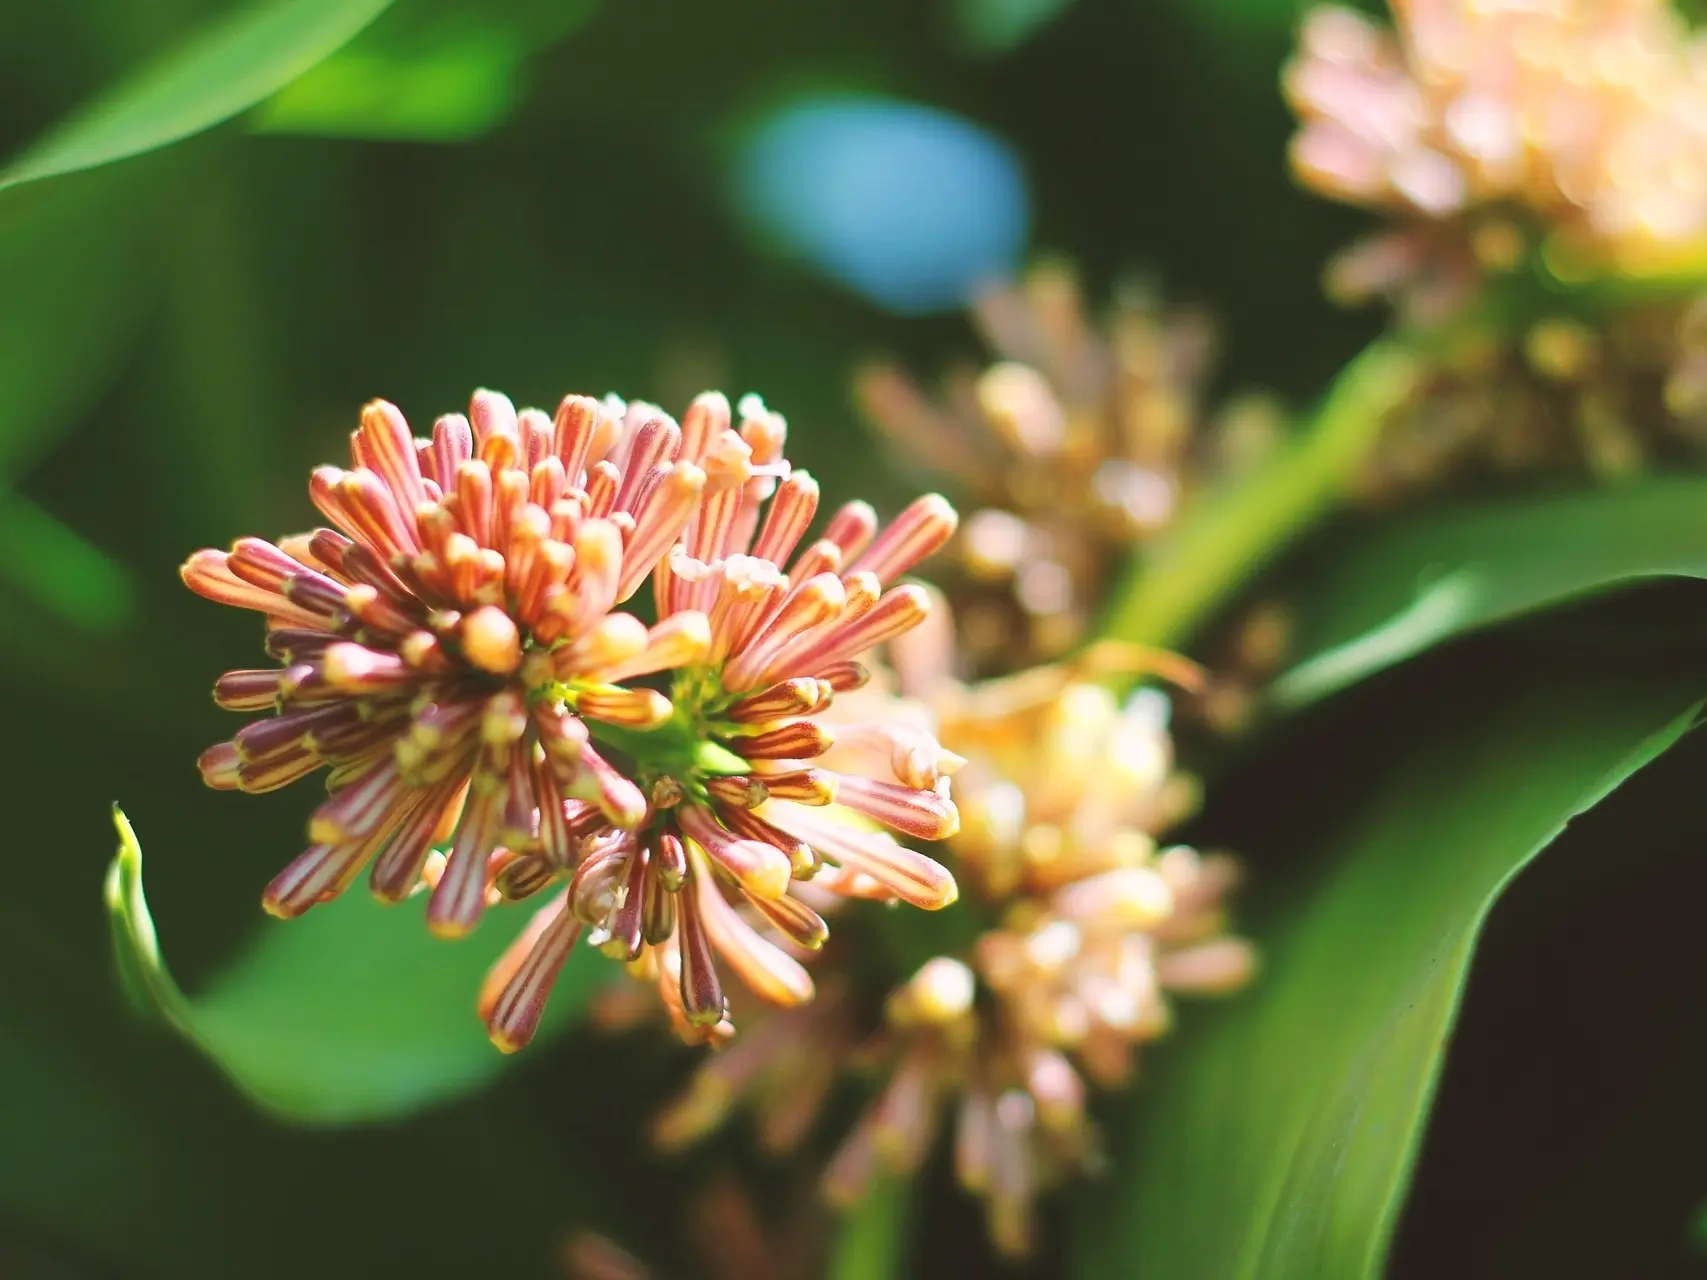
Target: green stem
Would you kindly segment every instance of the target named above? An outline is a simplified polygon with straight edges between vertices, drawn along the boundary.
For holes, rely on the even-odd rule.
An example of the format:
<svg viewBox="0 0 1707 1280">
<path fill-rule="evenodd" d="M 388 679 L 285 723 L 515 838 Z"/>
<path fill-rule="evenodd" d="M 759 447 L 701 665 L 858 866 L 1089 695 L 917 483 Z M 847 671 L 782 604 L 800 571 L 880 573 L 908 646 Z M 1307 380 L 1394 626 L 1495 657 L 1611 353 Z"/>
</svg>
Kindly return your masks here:
<svg viewBox="0 0 1707 1280">
<path fill-rule="evenodd" d="M 1172 536 L 1144 553 L 1118 592 L 1104 633 L 1121 640 L 1155 646 L 1177 645 L 1259 567 L 1340 500 L 1390 413 L 1415 389 L 1423 364 L 1417 354 L 1391 340 L 1380 340 L 1361 351 L 1336 377 L 1315 415 L 1299 437 L 1258 470 L 1198 505 Z"/>
<path fill-rule="evenodd" d="M 143 887 L 141 848 L 127 817 L 115 803 L 112 816 L 120 838 L 119 850 L 108 872 L 104 892 L 114 943 L 114 954 L 123 987 L 138 1011 L 159 1015 L 192 1042 L 200 1044 L 194 1008 L 165 967 Z"/>
<path fill-rule="evenodd" d="M 916 1184 L 912 1177 L 885 1172 L 878 1173 L 864 1198 L 842 1215 L 832 1247 L 826 1280 L 891 1280 L 906 1273 L 905 1257 L 911 1240 L 911 1203 Z"/>
</svg>

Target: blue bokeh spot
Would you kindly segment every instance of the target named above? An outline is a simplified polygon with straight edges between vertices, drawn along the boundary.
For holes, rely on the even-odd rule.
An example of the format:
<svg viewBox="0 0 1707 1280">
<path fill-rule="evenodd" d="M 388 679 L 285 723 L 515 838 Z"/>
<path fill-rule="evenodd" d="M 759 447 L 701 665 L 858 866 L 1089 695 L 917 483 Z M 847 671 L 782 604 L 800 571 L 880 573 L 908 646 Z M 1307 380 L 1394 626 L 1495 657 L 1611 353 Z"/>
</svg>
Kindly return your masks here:
<svg viewBox="0 0 1707 1280">
<path fill-rule="evenodd" d="M 894 311 L 915 314 L 959 308 L 980 281 L 1012 274 L 1024 250 L 1029 226 L 1029 198 L 1023 174 L 1012 151 L 985 131 L 957 116 L 915 104 L 856 96 L 800 99 L 764 121 L 747 142 L 738 165 L 737 201 L 742 214 L 774 243 L 877 304 Z"/>
</svg>

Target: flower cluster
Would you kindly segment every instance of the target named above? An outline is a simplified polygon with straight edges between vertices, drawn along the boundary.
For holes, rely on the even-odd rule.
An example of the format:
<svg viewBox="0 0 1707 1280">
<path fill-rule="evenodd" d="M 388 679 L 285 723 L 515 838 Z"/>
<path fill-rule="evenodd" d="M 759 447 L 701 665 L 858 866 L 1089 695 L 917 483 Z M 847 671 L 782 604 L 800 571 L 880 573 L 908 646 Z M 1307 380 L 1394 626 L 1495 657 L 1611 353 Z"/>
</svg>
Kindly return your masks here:
<svg viewBox="0 0 1707 1280">
<path fill-rule="evenodd" d="M 885 1078 L 877 1097 L 841 1143 L 824 1176 L 829 1196 L 843 1204 L 862 1195 L 879 1169 L 906 1174 L 919 1168 L 946 1116 L 952 1114 L 957 1177 L 987 1202 L 992 1238 L 1005 1253 L 1023 1253 L 1030 1245 L 1033 1200 L 1064 1176 L 1096 1167 L 1099 1145 L 1087 1110 L 1089 1087 L 1116 1087 L 1131 1079 L 1137 1046 L 1164 1033 L 1171 1022 L 1165 992 L 1220 993 L 1242 986 L 1254 967 L 1249 944 L 1225 935 L 1224 899 L 1237 877 L 1231 860 L 1180 846 L 1158 849 L 1156 837 L 1192 809 L 1196 789 L 1173 769 L 1164 697 L 1147 689 L 1124 701 L 1090 678 L 1093 669 L 1158 660 L 1175 675 L 1184 664 L 1155 655 L 1093 649 L 1074 667 L 1046 667 L 968 687 L 948 677 L 946 631 L 922 632 L 890 646 L 904 700 L 874 686 L 861 699 L 893 704 L 886 721 L 930 728 L 965 761 L 955 777 L 964 826 L 946 842 L 984 914 L 985 926 L 966 951 L 932 957 L 877 1006 L 844 984 L 810 1008 L 776 1014 L 698 1070 L 685 1095 L 659 1118 L 656 1134 L 667 1147 L 689 1142 L 722 1122 L 738 1103 L 754 1108 L 765 1146 L 788 1151 L 802 1140 L 846 1060 L 858 1061 Z"/>
<path fill-rule="evenodd" d="M 1383 288 L 1431 266 L 1444 268 L 1435 285 L 1449 285 L 1452 266 L 1430 252 L 1446 247 L 1428 228 L 1449 225 L 1463 266 L 1512 266 L 1533 229 L 1555 235 L 1555 255 L 1625 272 L 1669 269 L 1702 260 L 1707 244 L 1707 50 L 1666 0 L 1390 0 L 1397 28 L 1390 34 L 1349 9 L 1324 6 L 1306 18 L 1299 53 L 1286 74 L 1287 93 L 1304 124 L 1291 148 L 1294 167 L 1308 185 L 1337 199 L 1400 213 L 1420 224 L 1366 245 L 1341 263 L 1335 275 L 1348 292 Z"/>
<path fill-rule="evenodd" d="M 1390 296 L 1413 325 L 1434 328 L 1469 317 L 1436 350 L 1429 376 L 1392 418 L 1360 481 L 1364 498 L 1390 501 L 1464 474 L 1573 469 L 1599 476 L 1625 475 L 1656 458 L 1698 456 L 1707 440 L 1707 328 L 1685 292 L 1667 284 L 1607 298 L 1534 289 L 1533 274 L 1574 283 L 1611 276 L 1698 276 L 1707 259 L 1707 43 L 1690 33 L 1666 0 L 1392 0 L 1392 32 L 1347 9 L 1325 6 L 1307 16 L 1285 88 L 1302 124 L 1292 144 L 1293 167 L 1305 185 L 1329 197 L 1380 210 L 1393 225 L 1338 254 L 1327 270 L 1328 292 L 1345 302 Z M 1500 281 L 1498 315 L 1480 324 L 1468 304 Z"/>
<path fill-rule="evenodd" d="M 267 792 L 326 768 L 329 796 L 309 821 L 310 846 L 270 883 L 262 900 L 271 913 L 292 917 L 343 892 L 367 867 L 373 892 L 391 902 L 429 886 L 428 925 L 446 937 L 468 933 L 491 904 L 563 886 L 496 967 L 480 1003 L 495 1042 L 509 1050 L 527 1043 L 569 949 L 584 930 L 601 949 L 655 976 L 680 1028 L 697 1036 L 728 1025 L 716 958 L 773 1001 L 806 1001 L 813 985 L 790 951 L 820 947 L 828 929 L 796 889 L 941 907 L 957 896 L 948 871 L 879 829 L 937 841 L 959 826 L 946 778 L 958 759 L 909 728 L 893 767 L 865 775 L 818 764 L 835 739 L 822 713 L 867 678 L 858 656 L 918 625 L 931 604 L 920 587 L 892 582 L 953 535 L 955 512 L 939 497 L 922 498 L 884 529 L 863 502 L 842 507 L 810 543 L 818 486 L 783 462 L 785 422 L 749 396 L 736 423 L 722 395 L 700 396 L 679 424 L 651 405 L 568 396 L 552 417 L 479 391 L 466 415 L 445 415 L 419 440 L 392 404 L 368 404 L 352 440 L 352 469 L 318 468 L 309 492 L 331 527 L 272 543 L 253 538 L 191 556 L 182 577 L 200 595 L 265 615 L 274 667 L 227 672 L 214 688 L 220 706 L 265 715 L 202 755 L 202 776 L 215 789 Z M 624 608 L 650 580 L 658 620 L 649 626 Z"/>
<path fill-rule="evenodd" d="M 1168 529 L 1195 491 L 1258 460 L 1279 437 L 1279 415 L 1267 401 L 1251 396 L 1211 413 L 1204 396 L 1215 346 L 1213 329 L 1200 313 L 1163 311 L 1149 290 L 1130 287 L 1118 296 L 1105 327 L 1089 319 L 1074 276 L 1059 266 L 1042 265 L 1017 286 L 993 287 L 975 302 L 973 319 L 999 360 L 981 371 L 953 374 L 941 398 L 929 396 L 893 365 L 877 365 L 861 374 L 856 391 L 866 414 L 905 459 L 944 476 L 973 510 L 950 550 L 951 585 L 965 658 L 979 671 L 1011 670 L 1020 662 L 1057 658 L 1082 643 L 1107 583 L 1139 545 Z"/>
</svg>

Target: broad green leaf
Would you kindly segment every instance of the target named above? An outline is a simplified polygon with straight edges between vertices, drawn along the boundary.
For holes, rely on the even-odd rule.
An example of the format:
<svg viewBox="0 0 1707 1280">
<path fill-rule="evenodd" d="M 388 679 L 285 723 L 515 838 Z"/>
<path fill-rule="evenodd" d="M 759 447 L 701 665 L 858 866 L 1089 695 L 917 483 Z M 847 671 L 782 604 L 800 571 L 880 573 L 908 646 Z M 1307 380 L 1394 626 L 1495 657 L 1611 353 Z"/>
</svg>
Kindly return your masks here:
<svg viewBox="0 0 1707 1280">
<path fill-rule="evenodd" d="M 261 0 L 213 22 L 72 116 L 0 171 L 0 192 L 36 181 L 96 167 L 161 148 L 218 125 L 272 95 L 337 50 L 389 6 L 392 0 Z"/>
<path fill-rule="evenodd" d="M 525 91 L 528 58 L 584 22 L 596 9 L 598 0 L 492 0 L 477 7 L 432 0 L 414 0 L 395 8 L 356 39 L 261 106 L 252 127 L 265 132 L 440 142 L 468 140 L 490 131 L 509 116 Z"/>
<path fill-rule="evenodd" d="M 465 942 L 432 939 L 413 907 L 385 908 L 354 892 L 291 923 L 271 921 L 253 947 L 196 999 L 183 994 L 164 965 L 143 888 L 140 846 L 124 814 L 114 810 L 121 843 L 105 888 L 122 980 L 129 990 L 207 1054 L 243 1092 L 268 1109 L 303 1123 L 346 1124 L 398 1116 L 468 1091 L 495 1075 L 508 1060 L 489 1043 L 473 1008 L 482 976 L 525 919 L 525 913 L 506 913 Z M 579 948 L 557 983 L 542 1036 L 576 1019 L 606 967 L 591 949 Z"/>
<path fill-rule="evenodd" d="M 1707 480 L 1662 478 L 1566 495 L 1513 500 L 1386 525 L 1351 540 L 1348 549 L 1298 592 L 1300 660 L 1271 686 L 1272 699 L 1282 708 L 1296 708 L 1331 694 L 1451 638 L 1532 611 L 1646 578 L 1668 575 L 1707 576 Z"/>
<path fill-rule="evenodd" d="M 1078 1273 L 1085 1276 L 1144 1275 L 1180 1280 L 1329 1280 L 1380 1275 L 1481 928 L 1495 900 L 1518 872 L 1557 839 L 1572 816 L 1588 809 L 1677 740 L 1696 718 L 1698 690 L 1586 681 L 1512 697 L 1503 707 L 1472 707 L 1457 732 L 1417 748 L 1337 841 L 1322 877 L 1253 930 L 1266 961 L 1253 989 L 1221 1009 L 1186 1009 L 1184 1034 L 1152 1055 L 1156 1070 L 1137 1090 L 1111 1136 L 1112 1172 L 1077 1218 Z"/>
</svg>

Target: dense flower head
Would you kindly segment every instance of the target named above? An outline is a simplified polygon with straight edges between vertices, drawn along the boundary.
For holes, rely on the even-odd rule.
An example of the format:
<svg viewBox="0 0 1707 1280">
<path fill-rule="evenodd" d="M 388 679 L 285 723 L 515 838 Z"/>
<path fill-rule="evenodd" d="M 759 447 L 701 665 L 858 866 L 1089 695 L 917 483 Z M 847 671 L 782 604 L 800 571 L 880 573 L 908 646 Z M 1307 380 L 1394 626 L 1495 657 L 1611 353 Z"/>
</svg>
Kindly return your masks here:
<svg viewBox="0 0 1707 1280">
<path fill-rule="evenodd" d="M 267 792 L 326 767 L 329 796 L 310 819 L 311 846 L 266 888 L 265 906 L 290 917 L 340 893 L 369 865 L 373 892 L 391 902 L 429 886 L 428 924 L 442 935 L 466 934 L 490 904 L 564 886 L 494 970 L 481 1008 L 500 1047 L 517 1048 L 532 1035 L 553 979 L 584 927 L 602 950 L 656 972 L 681 1026 L 702 1032 L 725 1023 L 715 954 L 773 1001 L 808 1000 L 812 984 L 788 950 L 821 946 L 825 922 L 792 891 L 815 876 L 814 892 L 946 906 L 957 892 L 947 871 L 875 827 L 934 841 L 958 828 L 947 780 L 956 759 L 923 749 L 877 777 L 833 771 L 814 763 L 835 741 L 820 713 L 867 678 L 858 657 L 920 623 L 931 604 L 919 587 L 893 581 L 953 535 L 955 512 L 935 495 L 917 501 L 885 529 L 863 502 L 843 507 L 802 551 L 819 500 L 816 483 L 784 462 L 785 422 L 752 396 L 742 402 L 738 425 L 722 395 L 701 395 L 679 424 L 653 405 L 567 396 L 552 418 L 485 391 L 418 441 L 394 405 L 370 403 L 352 440 L 352 469 L 318 468 L 309 488 L 329 527 L 272 544 L 253 537 L 190 557 L 182 576 L 200 595 L 265 614 L 274 668 L 227 672 L 215 699 L 234 711 L 274 711 L 202 755 L 202 776 L 215 788 Z M 650 580 L 657 621 L 649 626 L 626 608 Z"/>
<path fill-rule="evenodd" d="M 1707 252 L 1707 44 L 1691 34 L 1667 0 L 1390 0 L 1396 26 L 1390 32 L 1349 9 L 1325 5 L 1308 15 L 1285 88 L 1303 124 L 1291 147 L 1294 168 L 1308 186 L 1337 199 L 1393 212 L 1412 225 L 1355 249 L 1332 268 L 1331 280 L 1347 295 L 1419 287 L 1443 305 L 1479 271 L 1515 266 L 1531 234 L 1554 235 L 1554 259 L 1630 273 L 1698 266 Z"/>
<path fill-rule="evenodd" d="M 1076 662 L 965 687 L 946 675 L 946 622 L 892 643 L 893 669 L 839 708 L 841 715 L 873 716 L 880 700 L 893 704 L 881 722 L 933 734 L 962 761 L 954 779 L 964 824 L 944 842 L 983 904 L 988 924 L 965 952 L 934 957 L 880 1002 L 865 997 L 844 979 L 810 1008 L 775 1013 L 750 1029 L 740 1043 L 700 1065 L 686 1093 L 659 1118 L 655 1136 L 667 1147 L 690 1142 L 722 1122 L 739 1105 L 753 1110 L 765 1146 L 781 1152 L 799 1145 L 849 1062 L 881 1077 L 877 1098 L 841 1142 L 825 1173 L 825 1190 L 836 1203 L 858 1199 L 880 1170 L 908 1174 L 922 1163 L 946 1118 L 952 1120 L 958 1180 L 987 1202 L 993 1241 L 1010 1254 L 1029 1248 L 1033 1199 L 1068 1173 L 1096 1167 L 1099 1143 L 1087 1109 L 1090 1087 L 1115 1087 L 1131 1079 L 1137 1046 L 1166 1032 L 1171 1022 L 1166 992 L 1217 994 L 1241 987 L 1253 971 L 1253 953 L 1245 941 L 1226 936 L 1225 898 L 1238 879 L 1233 860 L 1178 845 L 1159 849 L 1156 836 L 1191 810 L 1196 789 L 1174 771 L 1164 697 L 1151 689 L 1123 701 L 1090 677 L 1099 670 L 1150 666 L 1185 675 L 1181 661 L 1107 645 Z M 870 750 L 855 737 L 837 751 Z"/>
<path fill-rule="evenodd" d="M 1344 302 L 1390 297 L 1409 324 L 1449 334 L 1431 346 L 1428 373 L 1389 418 L 1356 483 L 1360 498 L 1384 504 L 1480 478 L 1562 471 L 1617 478 L 1657 461 L 1697 461 L 1707 440 L 1707 335 L 1702 302 L 1688 297 L 1707 265 L 1707 45 L 1664 0 L 1393 0 L 1391 31 L 1348 9 L 1326 5 L 1309 14 L 1284 82 L 1302 124 L 1291 145 L 1294 170 L 1316 192 L 1385 213 L 1389 225 L 1338 254 L 1327 268 L 1327 291 Z M 1548 276 L 1570 282 L 1617 276 L 1668 276 L 1666 282 L 1609 295 L 1534 286 Z M 1483 309 L 1468 306 L 1497 282 L 1500 289 Z"/>
<path fill-rule="evenodd" d="M 1036 267 L 1019 285 L 993 288 L 977 299 L 972 317 L 998 360 L 980 371 L 953 374 L 941 399 L 928 394 L 896 367 L 878 364 L 862 373 L 856 391 L 867 415 L 904 457 L 946 477 L 973 510 L 951 550 L 955 573 L 951 586 L 967 658 L 977 670 L 1010 669 L 1027 661 L 1058 656 L 1080 643 L 1113 573 L 1138 544 L 1168 528 L 1195 489 L 1256 460 L 1278 436 L 1278 416 L 1267 402 L 1248 397 L 1212 414 L 1204 400 L 1215 345 L 1213 329 L 1201 313 L 1164 311 L 1150 290 L 1132 286 L 1119 294 L 1105 325 L 1088 315 L 1075 277 L 1059 265 Z"/>
</svg>

